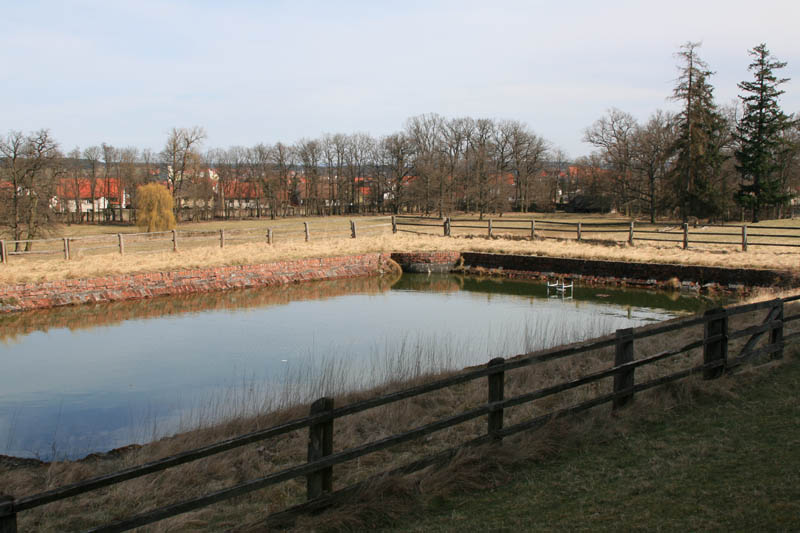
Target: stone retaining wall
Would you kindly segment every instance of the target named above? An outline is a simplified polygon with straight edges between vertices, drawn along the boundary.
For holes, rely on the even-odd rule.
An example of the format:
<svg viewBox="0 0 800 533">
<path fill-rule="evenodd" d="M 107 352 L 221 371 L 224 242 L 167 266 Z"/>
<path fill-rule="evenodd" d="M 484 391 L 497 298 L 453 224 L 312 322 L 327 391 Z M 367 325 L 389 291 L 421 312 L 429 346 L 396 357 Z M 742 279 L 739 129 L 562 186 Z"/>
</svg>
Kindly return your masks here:
<svg viewBox="0 0 800 533">
<path fill-rule="evenodd" d="M 415 273 L 446 273 L 451 271 L 459 262 L 462 254 L 459 252 L 417 252 L 409 253 L 401 252 L 391 253 L 391 258 L 400 265 L 404 272 Z"/>
<path fill-rule="evenodd" d="M 388 254 L 373 253 L 352 256 L 306 259 L 253 265 L 217 267 L 166 272 L 135 274 L 95 278 L 0 286 L 0 312 L 11 312 L 79 304 L 149 298 L 158 296 L 268 286 L 313 280 L 325 280 L 374 275 L 390 270 Z"/>
</svg>

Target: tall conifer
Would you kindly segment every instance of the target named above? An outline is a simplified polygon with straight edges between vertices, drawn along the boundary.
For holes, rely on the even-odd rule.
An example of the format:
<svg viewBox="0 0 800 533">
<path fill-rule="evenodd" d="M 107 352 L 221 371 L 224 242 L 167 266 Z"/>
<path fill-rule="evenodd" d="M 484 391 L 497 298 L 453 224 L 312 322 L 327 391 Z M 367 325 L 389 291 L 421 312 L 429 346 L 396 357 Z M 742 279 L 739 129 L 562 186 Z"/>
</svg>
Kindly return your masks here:
<svg viewBox="0 0 800 533">
<path fill-rule="evenodd" d="M 737 134 L 738 148 L 735 153 L 738 168 L 742 181 L 735 200 L 743 207 L 752 211 L 752 222 L 758 222 L 760 212 L 766 208 L 787 203 L 791 196 L 783 189 L 779 173 L 782 152 L 787 149 L 783 134 L 790 125 L 790 119 L 780 108 L 778 101 L 780 95 L 784 93 L 779 87 L 787 78 L 778 79 L 773 71 L 785 67 L 787 63 L 778 61 L 772 56 L 763 42 L 749 51 L 754 61 L 747 67 L 754 74 L 754 81 L 742 81 L 738 86 L 743 92 L 740 98 L 743 104 L 743 115 L 737 126 Z"/>
<path fill-rule="evenodd" d="M 696 50 L 701 44 L 689 42 L 682 46 L 678 56 L 682 63 L 679 67 L 680 73 L 672 98 L 682 103 L 683 108 L 677 117 L 678 123 L 678 136 L 674 147 L 675 163 L 672 174 L 677 203 L 682 218 L 685 222 L 690 215 L 709 217 L 715 217 L 720 210 L 718 199 L 713 188 L 713 181 L 724 159 L 719 138 L 725 126 L 725 121 L 717 108 L 713 98 L 713 87 L 709 84 L 709 79 L 713 72 L 708 69 L 708 65 L 698 56 Z"/>
</svg>

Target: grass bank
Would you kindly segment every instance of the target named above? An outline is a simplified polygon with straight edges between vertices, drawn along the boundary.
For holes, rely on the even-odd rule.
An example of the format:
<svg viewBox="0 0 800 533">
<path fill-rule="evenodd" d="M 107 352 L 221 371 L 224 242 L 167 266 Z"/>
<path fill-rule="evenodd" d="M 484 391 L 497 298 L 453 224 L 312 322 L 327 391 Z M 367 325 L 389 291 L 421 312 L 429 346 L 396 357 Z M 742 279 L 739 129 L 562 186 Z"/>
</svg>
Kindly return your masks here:
<svg viewBox="0 0 800 533">
<path fill-rule="evenodd" d="M 394 531 L 453 531 L 465 528 L 483 531 L 609 531 L 630 530 L 653 531 L 794 531 L 800 512 L 800 415 L 797 410 L 800 381 L 800 362 L 796 348 L 792 359 L 772 369 L 726 379 L 737 380 L 728 389 L 698 390 L 692 400 L 667 411 L 652 412 L 639 421 L 631 417 L 581 442 L 567 442 L 555 459 L 529 463 L 515 470 L 512 481 L 487 491 L 436 497 L 422 503 L 416 517 L 406 517 Z"/>
<path fill-rule="evenodd" d="M 120 255 L 116 253 L 80 256 L 67 261 L 57 256 L 13 257 L 7 265 L 0 265 L 0 284 L 31 283 L 67 279 L 76 279 L 145 272 L 167 271 L 218 266 L 252 264 L 315 257 L 326 257 L 376 252 L 469 251 L 647 263 L 651 262 L 741 268 L 754 268 L 799 271 L 798 253 L 775 248 L 755 249 L 745 252 L 729 249 L 693 249 L 685 250 L 673 245 L 667 246 L 614 244 L 546 239 L 529 240 L 476 237 L 445 238 L 440 236 L 403 233 L 394 234 L 384 231 L 352 239 L 341 233 L 326 237 L 319 236 L 306 243 L 301 237 L 277 241 L 272 245 L 261 243 L 231 243 L 222 248 L 218 246 L 207 246 L 187 249 L 154 251 L 149 253 Z"/>
</svg>

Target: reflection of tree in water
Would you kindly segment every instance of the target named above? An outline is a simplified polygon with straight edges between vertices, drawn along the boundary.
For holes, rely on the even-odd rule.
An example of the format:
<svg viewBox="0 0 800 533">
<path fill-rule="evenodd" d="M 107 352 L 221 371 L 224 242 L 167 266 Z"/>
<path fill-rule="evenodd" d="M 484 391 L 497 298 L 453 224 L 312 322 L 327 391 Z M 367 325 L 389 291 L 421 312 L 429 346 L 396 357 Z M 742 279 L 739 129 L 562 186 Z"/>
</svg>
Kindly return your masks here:
<svg viewBox="0 0 800 533">
<path fill-rule="evenodd" d="M 270 287 L 166 296 L 149 299 L 65 307 L 0 315 L 0 341 L 12 341 L 16 337 L 38 331 L 47 331 L 51 328 L 85 329 L 116 324 L 131 319 L 150 318 L 219 309 L 243 309 L 287 304 L 294 301 L 326 299 L 351 294 L 375 294 L 388 290 L 398 279 L 399 275 L 385 275 L 324 281 L 314 281 Z"/>
</svg>

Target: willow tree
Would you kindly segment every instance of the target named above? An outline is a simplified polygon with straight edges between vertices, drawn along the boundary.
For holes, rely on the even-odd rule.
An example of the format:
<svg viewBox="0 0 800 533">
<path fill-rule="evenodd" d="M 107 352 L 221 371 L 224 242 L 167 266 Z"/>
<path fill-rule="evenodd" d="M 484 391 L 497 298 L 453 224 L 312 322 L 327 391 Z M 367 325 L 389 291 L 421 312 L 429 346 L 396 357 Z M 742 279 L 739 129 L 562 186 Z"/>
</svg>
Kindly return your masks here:
<svg viewBox="0 0 800 533">
<path fill-rule="evenodd" d="M 759 214 L 764 208 L 786 204 L 791 196 L 784 190 L 780 173 L 782 157 L 781 153 L 787 149 L 784 133 L 790 126 L 790 118 L 781 110 L 778 99 L 784 92 L 778 87 L 789 78 L 778 79 L 774 71 L 785 67 L 787 63 L 778 61 L 772 55 L 763 43 L 748 51 L 754 60 L 748 67 L 755 78 L 751 81 L 743 81 L 737 85 L 744 93 L 739 97 L 743 104 L 743 115 L 737 126 L 736 138 L 738 142 L 738 148 L 735 152 L 737 163 L 736 167 L 742 177 L 742 183 L 736 196 L 736 200 L 742 207 L 751 211 L 753 222 L 758 222 Z"/>
<path fill-rule="evenodd" d="M 174 200 L 169 190 L 161 184 L 155 183 L 151 183 L 139 187 L 136 194 L 137 220 L 137 225 L 143 230 L 148 232 L 169 230 L 176 228 L 176 222 L 173 211 Z"/>
</svg>

